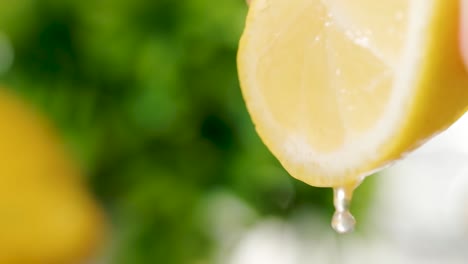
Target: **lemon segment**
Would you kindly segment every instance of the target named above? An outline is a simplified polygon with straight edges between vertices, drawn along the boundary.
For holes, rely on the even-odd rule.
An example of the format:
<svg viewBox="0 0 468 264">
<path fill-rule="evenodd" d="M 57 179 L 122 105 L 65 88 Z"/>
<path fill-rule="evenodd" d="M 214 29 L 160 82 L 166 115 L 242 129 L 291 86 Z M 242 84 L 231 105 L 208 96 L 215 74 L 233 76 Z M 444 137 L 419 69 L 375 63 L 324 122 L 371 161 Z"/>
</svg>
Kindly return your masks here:
<svg viewBox="0 0 468 264">
<path fill-rule="evenodd" d="M 238 67 L 243 96 L 260 137 L 292 176 L 314 186 L 335 187 L 353 183 L 398 159 L 450 125 L 463 114 L 468 104 L 468 77 L 463 68 L 457 46 L 458 0 L 389 0 L 383 1 L 361 0 L 255 0 L 251 5 L 244 33 L 241 39 L 238 56 Z"/>
</svg>

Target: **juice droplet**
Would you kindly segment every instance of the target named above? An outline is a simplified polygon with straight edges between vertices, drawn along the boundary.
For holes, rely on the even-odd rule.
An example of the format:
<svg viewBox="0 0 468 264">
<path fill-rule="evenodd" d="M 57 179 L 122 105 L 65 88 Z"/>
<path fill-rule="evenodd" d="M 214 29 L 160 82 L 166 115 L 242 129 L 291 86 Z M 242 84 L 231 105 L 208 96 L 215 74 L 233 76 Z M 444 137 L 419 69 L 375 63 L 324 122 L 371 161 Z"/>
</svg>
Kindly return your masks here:
<svg viewBox="0 0 468 264">
<path fill-rule="evenodd" d="M 352 198 L 353 192 L 360 182 L 359 183 L 343 186 L 333 188 L 334 196 L 334 202 L 335 212 L 333 216 L 331 224 L 334 230 L 338 233 L 342 234 L 349 233 L 353 231 L 356 223 L 356 221 L 352 214 L 350 213 L 349 209 Z"/>
</svg>

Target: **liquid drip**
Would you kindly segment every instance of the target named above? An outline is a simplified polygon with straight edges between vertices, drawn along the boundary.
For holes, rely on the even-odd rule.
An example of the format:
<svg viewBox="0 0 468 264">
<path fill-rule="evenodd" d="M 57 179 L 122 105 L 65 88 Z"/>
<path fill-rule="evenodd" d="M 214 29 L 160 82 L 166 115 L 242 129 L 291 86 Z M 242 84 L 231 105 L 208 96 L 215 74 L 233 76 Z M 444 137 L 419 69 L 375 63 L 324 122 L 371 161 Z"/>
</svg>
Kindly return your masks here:
<svg viewBox="0 0 468 264">
<path fill-rule="evenodd" d="M 333 216 L 331 224 L 333 228 L 337 233 L 341 234 L 345 234 L 354 231 L 356 221 L 352 214 L 351 214 L 349 210 L 350 204 L 352 200 L 352 196 L 354 191 L 359 184 L 360 183 L 350 185 L 338 187 L 333 188 L 334 194 L 334 202 L 335 212 Z"/>
</svg>

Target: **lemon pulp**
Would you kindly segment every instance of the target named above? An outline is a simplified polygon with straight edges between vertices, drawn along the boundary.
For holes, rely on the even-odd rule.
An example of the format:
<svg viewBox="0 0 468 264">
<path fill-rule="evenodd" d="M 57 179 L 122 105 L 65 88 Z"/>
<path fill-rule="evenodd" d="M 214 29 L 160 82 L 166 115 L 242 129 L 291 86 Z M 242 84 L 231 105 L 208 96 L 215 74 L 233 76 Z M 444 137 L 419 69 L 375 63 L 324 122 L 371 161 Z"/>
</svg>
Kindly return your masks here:
<svg viewBox="0 0 468 264">
<path fill-rule="evenodd" d="M 247 106 L 261 138 L 292 176 L 312 185 L 326 187 L 341 187 L 354 184 L 367 175 L 400 158 L 432 136 L 446 128 L 462 114 L 468 104 L 468 79 L 462 65 L 457 46 L 457 28 L 458 0 L 390 0 L 377 2 L 368 0 L 255 0 L 251 5 L 245 30 L 240 45 L 238 59 L 240 81 Z"/>
</svg>

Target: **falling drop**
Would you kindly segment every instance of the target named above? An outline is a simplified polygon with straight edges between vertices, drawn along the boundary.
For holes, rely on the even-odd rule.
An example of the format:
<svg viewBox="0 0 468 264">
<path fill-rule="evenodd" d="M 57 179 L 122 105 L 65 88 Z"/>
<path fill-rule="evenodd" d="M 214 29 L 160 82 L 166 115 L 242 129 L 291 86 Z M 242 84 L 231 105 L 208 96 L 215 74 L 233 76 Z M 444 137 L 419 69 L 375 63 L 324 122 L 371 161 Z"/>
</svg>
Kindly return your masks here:
<svg viewBox="0 0 468 264">
<path fill-rule="evenodd" d="M 350 205 L 352 198 L 353 193 L 355 189 L 359 184 L 359 183 L 349 185 L 337 187 L 333 188 L 334 194 L 334 200 L 335 212 L 333 216 L 331 225 L 335 231 L 341 234 L 349 233 L 353 231 L 356 223 L 355 219 L 349 210 Z"/>
</svg>

